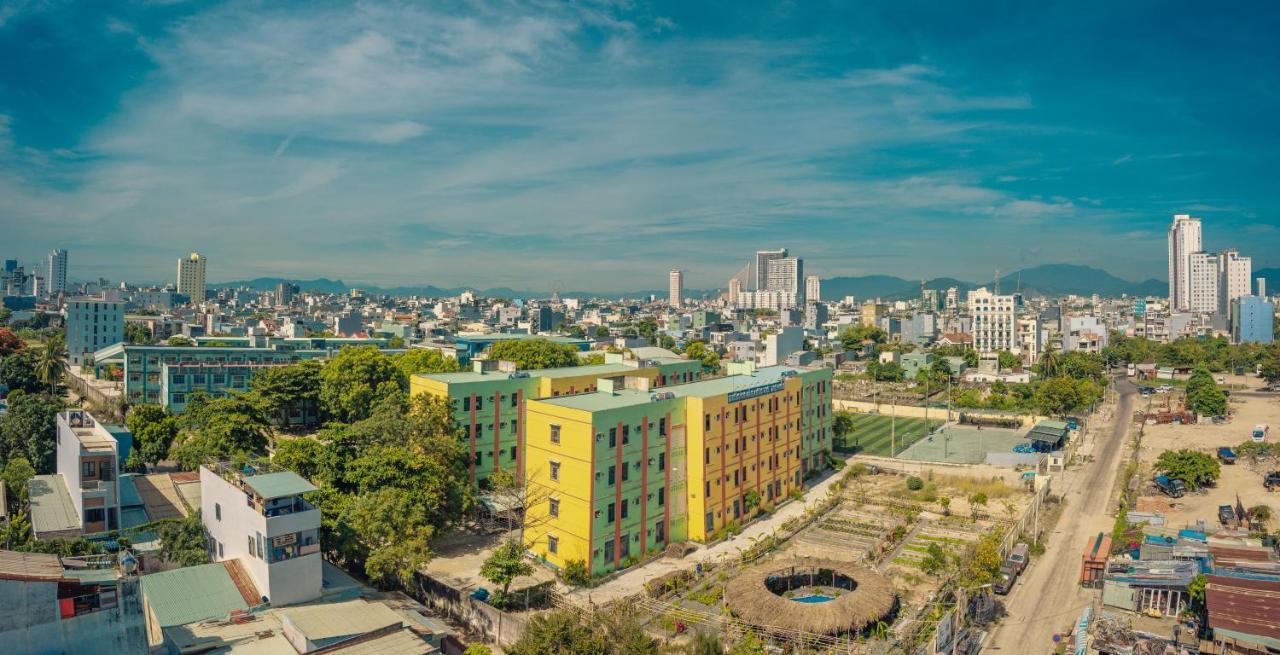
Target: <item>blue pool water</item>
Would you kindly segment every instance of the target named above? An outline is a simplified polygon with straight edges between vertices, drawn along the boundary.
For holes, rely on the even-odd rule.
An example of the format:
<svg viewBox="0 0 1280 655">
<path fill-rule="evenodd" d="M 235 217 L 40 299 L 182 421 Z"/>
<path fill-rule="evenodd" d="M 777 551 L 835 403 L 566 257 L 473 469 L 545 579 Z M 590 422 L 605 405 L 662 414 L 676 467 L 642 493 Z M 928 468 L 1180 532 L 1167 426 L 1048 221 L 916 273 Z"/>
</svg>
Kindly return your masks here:
<svg viewBox="0 0 1280 655">
<path fill-rule="evenodd" d="M 792 601 L 803 603 L 821 603 L 833 600 L 834 598 L 830 596 L 813 594 L 815 595 L 812 595 L 796 597 L 791 598 Z"/>
</svg>

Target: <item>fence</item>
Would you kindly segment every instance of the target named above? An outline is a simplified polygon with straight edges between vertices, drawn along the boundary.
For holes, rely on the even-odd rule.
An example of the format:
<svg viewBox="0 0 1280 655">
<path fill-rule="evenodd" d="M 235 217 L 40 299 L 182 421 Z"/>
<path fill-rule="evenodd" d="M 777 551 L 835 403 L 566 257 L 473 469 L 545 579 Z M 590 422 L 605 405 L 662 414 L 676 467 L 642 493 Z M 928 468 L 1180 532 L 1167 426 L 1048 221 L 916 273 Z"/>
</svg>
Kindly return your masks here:
<svg viewBox="0 0 1280 655">
<path fill-rule="evenodd" d="M 416 599 L 433 609 L 483 635 L 486 640 L 491 640 L 503 646 L 509 646 L 517 641 L 527 625 L 527 618 L 508 613 L 473 598 L 465 590 L 461 590 L 419 571 L 415 575 L 413 594 Z"/>
</svg>

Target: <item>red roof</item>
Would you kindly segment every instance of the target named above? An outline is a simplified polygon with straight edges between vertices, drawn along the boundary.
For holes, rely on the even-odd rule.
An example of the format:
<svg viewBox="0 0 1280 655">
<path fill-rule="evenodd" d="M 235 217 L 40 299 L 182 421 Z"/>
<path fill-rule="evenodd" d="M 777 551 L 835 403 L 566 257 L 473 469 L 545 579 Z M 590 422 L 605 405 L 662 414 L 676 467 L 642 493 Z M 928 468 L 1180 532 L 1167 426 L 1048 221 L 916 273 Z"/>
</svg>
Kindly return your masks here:
<svg viewBox="0 0 1280 655">
<path fill-rule="evenodd" d="M 1209 627 L 1230 630 L 1248 635 L 1280 639 L 1280 582 L 1208 575 L 1207 579 L 1206 598 Z"/>
</svg>

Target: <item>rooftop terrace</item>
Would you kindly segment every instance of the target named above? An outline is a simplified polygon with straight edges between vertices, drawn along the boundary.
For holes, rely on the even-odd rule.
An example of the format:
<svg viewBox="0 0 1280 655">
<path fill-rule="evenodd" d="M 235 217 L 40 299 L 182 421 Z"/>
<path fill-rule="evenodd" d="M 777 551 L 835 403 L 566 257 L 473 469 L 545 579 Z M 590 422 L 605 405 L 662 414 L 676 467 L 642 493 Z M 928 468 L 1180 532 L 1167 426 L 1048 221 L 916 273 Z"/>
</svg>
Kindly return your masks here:
<svg viewBox="0 0 1280 655">
<path fill-rule="evenodd" d="M 672 394 L 675 398 L 688 397 L 706 398 L 742 392 L 748 394 L 756 389 L 765 394 L 776 391 L 768 387 L 779 384 L 785 379 L 800 374 L 802 369 L 784 366 L 773 366 L 758 369 L 752 374 L 733 375 L 685 384 L 669 386 L 647 391 L 626 389 L 612 392 L 605 391 L 546 399 L 538 401 L 565 407 L 594 412 L 633 406 L 652 402 L 653 395 Z"/>
</svg>

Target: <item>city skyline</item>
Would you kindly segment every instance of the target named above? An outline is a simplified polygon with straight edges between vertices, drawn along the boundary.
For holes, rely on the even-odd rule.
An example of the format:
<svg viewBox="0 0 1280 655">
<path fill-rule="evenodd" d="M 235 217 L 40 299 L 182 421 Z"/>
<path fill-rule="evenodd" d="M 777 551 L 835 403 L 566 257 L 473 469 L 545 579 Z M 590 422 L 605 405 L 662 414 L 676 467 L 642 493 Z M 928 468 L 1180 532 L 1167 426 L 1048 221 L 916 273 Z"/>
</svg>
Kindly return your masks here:
<svg viewBox="0 0 1280 655">
<path fill-rule="evenodd" d="M 0 14 L 0 56 L 17 63 L 0 74 L 0 228 L 24 262 L 60 247 L 74 252 L 74 277 L 166 281 L 177 256 L 197 250 L 213 261 L 209 280 L 331 277 L 367 284 L 622 289 L 631 271 L 684 270 L 691 288 L 723 287 L 747 253 L 785 243 L 825 277 L 874 274 L 975 279 L 1051 261 L 1090 265 L 1132 280 L 1158 278 L 1165 265 L 1164 234 L 1170 215 L 1189 212 L 1215 225 L 1206 252 L 1246 243 L 1255 268 L 1276 267 L 1280 236 L 1272 217 L 1280 201 L 1266 174 L 1280 163 L 1265 134 L 1279 101 L 1264 81 L 1278 62 L 1266 39 L 1278 12 L 1252 10 L 1201 16 L 1189 4 L 1152 15 L 1138 8 L 1059 4 L 995 14 L 963 7 L 914 12 L 889 5 L 829 8 L 744 6 L 734 17 L 709 17 L 681 4 L 586 7 L 481 6 L 462 12 L 433 7 L 256 5 L 194 3 L 99 8 L 41 2 L 13 6 Z M 1051 38 L 1071 62 L 1035 47 Z M 1234 38 L 1204 43 L 1206 30 Z"/>
</svg>

